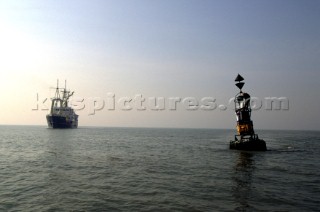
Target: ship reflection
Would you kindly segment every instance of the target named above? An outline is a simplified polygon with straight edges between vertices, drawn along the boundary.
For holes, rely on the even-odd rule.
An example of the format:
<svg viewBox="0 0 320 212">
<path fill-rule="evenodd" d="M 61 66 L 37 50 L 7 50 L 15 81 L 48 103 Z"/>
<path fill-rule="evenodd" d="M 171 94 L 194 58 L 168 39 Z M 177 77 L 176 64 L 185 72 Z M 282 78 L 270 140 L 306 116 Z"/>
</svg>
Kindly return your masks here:
<svg viewBox="0 0 320 212">
<path fill-rule="evenodd" d="M 249 201 L 251 194 L 251 186 L 253 174 L 253 170 L 255 169 L 254 162 L 252 158 L 253 154 L 248 152 L 239 152 L 239 157 L 236 164 L 234 168 L 234 174 L 233 178 L 234 182 L 233 192 L 233 196 L 238 204 L 238 206 L 234 209 L 237 211 L 246 211 L 252 209 L 252 206 L 250 206 Z"/>
</svg>

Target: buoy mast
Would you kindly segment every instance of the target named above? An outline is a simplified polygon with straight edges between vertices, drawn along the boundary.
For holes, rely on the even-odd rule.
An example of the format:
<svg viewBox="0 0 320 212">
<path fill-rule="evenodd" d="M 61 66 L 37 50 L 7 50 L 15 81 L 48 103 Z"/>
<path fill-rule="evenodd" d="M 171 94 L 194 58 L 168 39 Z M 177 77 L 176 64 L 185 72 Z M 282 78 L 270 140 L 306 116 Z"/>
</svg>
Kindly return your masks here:
<svg viewBox="0 0 320 212">
<path fill-rule="evenodd" d="M 234 84 L 241 90 L 235 97 L 235 110 L 237 121 L 237 135 L 235 135 L 235 139 L 232 141 L 230 141 L 230 149 L 248 150 L 265 151 L 266 147 L 265 140 L 259 139 L 258 135 L 254 133 L 253 123 L 251 119 L 251 115 L 250 96 L 249 94 L 242 91 L 242 89 L 245 83 L 243 82 L 244 78 L 239 74 L 238 74 L 235 80 L 238 83 Z"/>
</svg>

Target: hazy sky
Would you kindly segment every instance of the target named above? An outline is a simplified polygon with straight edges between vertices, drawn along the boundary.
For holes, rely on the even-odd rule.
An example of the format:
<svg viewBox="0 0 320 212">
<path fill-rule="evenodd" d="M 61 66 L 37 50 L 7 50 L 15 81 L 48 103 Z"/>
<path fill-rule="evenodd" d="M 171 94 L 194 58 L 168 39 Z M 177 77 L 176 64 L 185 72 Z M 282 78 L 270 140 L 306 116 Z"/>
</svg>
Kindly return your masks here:
<svg viewBox="0 0 320 212">
<path fill-rule="evenodd" d="M 228 101 L 239 91 L 234 85 L 235 76 L 239 73 L 244 77 L 246 83 L 243 90 L 262 101 L 262 109 L 254 111 L 252 117 L 256 129 L 304 129 L 319 130 L 320 122 L 319 108 L 320 98 L 319 93 L 320 87 L 320 1 L 316 0 L 301 1 L 285 0 L 280 1 L 204 0 L 165 0 L 89 1 L 69 0 L 39 1 L 0 1 L 0 91 L 0 124 L 27 124 L 46 125 L 45 106 L 50 106 L 49 101 L 42 103 L 45 98 L 49 98 L 55 93 L 50 87 L 56 86 L 56 80 L 60 78 L 60 86 L 67 80 L 69 88 L 75 91 L 75 97 L 84 99 L 85 108 L 79 112 L 79 126 L 171 127 L 222 128 L 234 128 L 236 123 L 235 116 Z M 188 110 L 186 96 L 203 104 L 199 101 L 204 97 L 215 98 L 216 110 Z M 265 97 L 286 97 L 289 102 L 289 110 L 266 110 Z M 140 94 L 147 100 L 141 104 L 147 110 L 139 110 L 138 100 L 129 102 L 126 106 L 131 106 L 132 110 L 123 110 L 122 100 L 132 98 Z M 152 110 L 149 104 L 149 97 L 163 97 L 165 101 L 165 110 Z M 89 115 L 94 98 L 98 109 L 102 100 L 106 103 L 105 108 L 95 112 L 95 115 Z M 177 110 L 170 110 L 170 98 L 181 98 L 181 102 L 176 102 Z M 114 94 L 115 110 L 110 110 L 110 93 Z M 220 104 L 227 105 L 227 110 L 218 109 Z"/>
</svg>

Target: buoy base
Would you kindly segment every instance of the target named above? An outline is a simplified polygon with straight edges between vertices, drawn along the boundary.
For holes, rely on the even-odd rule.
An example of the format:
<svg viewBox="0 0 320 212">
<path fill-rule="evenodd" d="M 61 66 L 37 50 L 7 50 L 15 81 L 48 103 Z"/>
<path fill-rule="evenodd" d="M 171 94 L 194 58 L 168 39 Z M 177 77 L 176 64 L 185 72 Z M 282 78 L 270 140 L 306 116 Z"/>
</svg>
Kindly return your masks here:
<svg viewBox="0 0 320 212">
<path fill-rule="evenodd" d="M 252 135 L 248 137 L 243 137 L 236 135 L 235 138 L 235 140 L 231 140 L 230 143 L 230 149 L 242 150 L 253 151 L 266 151 L 267 149 L 265 140 L 259 139 L 257 135 Z"/>
</svg>

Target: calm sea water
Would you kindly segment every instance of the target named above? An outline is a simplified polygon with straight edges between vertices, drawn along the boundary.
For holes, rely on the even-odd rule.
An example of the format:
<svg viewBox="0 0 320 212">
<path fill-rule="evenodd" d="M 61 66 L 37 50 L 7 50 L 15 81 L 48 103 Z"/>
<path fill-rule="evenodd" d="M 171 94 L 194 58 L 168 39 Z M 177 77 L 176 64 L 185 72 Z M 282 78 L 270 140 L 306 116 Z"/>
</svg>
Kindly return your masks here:
<svg viewBox="0 0 320 212">
<path fill-rule="evenodd" d="M 70 130 L 55 130 L 40 126 L 0 126 L 0 211 L 318 211 L 320 206 L 320 132 L 304 131 L 257 131 L 260 137 L 267 141 L 268 152 L 246 152 L 228 149 L 228 142 L 233 136 L 235 130 L 189 129 L 154 129 L 132 128 L 82 128 Z"/>
</svg>

